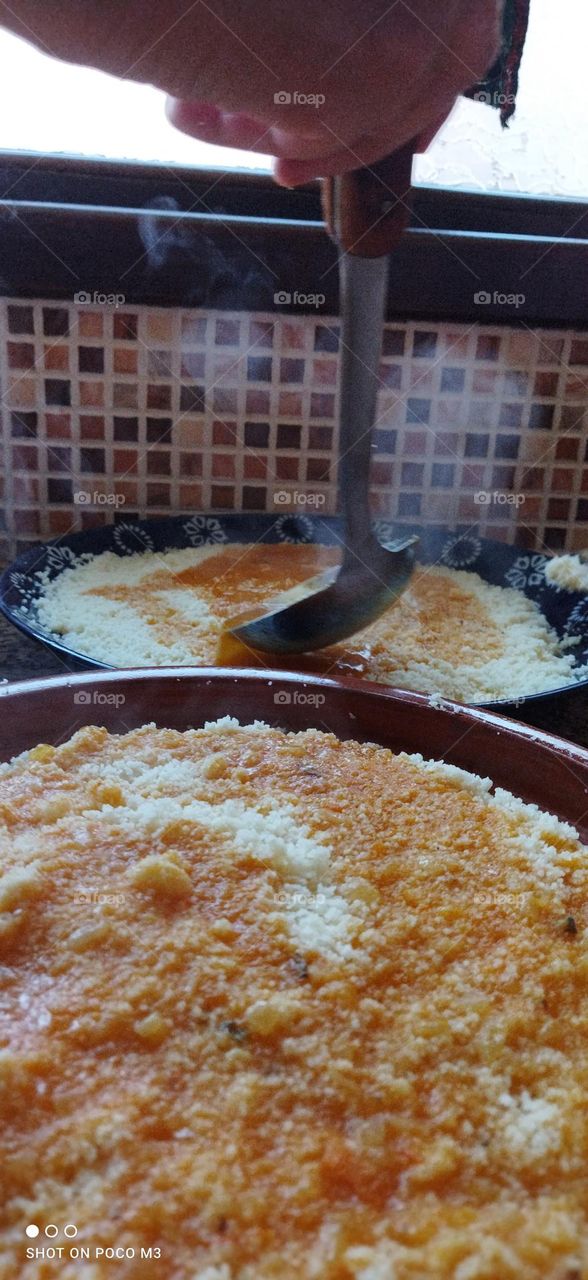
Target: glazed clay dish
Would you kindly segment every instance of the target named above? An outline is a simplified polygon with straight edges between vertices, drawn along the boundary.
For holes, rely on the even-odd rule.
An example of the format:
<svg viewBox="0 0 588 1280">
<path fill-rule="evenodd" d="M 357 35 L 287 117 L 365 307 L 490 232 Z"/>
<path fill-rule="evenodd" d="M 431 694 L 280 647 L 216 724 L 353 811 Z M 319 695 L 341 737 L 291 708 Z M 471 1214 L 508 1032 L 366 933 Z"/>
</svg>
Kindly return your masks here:
<svg viewBox="0 0 588 1280">
<path fill-rule="evenodd" d="M 492 715 L 348 682 L 300 679 L 282 674 L 156 671 L 35 682 L 0 691 L 0 959 L 3 986 L 0 1061 L 0 1144 L 4 1213 L 0 1260 L 1 1280 L 79 1276 L 79 1247 L 94 1280 L 113 1274 L 181 1280 L 550 1280 L 581 1274 L 588 1263 L 586 1086 L 588 862 L 588 753 Z M 75 1244 L 61 1231 L 58 1272 L 50 1244 L 26 1238 L 27 1223 L 76 1224 Z"/>
</svg>

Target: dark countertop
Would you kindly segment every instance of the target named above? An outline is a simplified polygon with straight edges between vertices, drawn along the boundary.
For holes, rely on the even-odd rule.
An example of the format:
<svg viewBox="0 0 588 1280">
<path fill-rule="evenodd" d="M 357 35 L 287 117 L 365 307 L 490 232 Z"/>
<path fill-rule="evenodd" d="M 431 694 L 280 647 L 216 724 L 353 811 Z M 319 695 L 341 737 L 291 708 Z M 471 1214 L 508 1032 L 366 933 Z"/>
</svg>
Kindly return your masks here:
<svg viewBox="0 0 588 1280">
<path fill-rule="evenodd" d="M 9 681 L 23 680 L 68 674 L 72 670 L 61 657 L 20 632 L 0 614 L 0 677 Z M 565 698 L 541 702 L 532 707 L 521 708 L 519 718 L 544 730 L 563 737 L 588 748 L 588 688 L 583 688 Z"/>
</svg>

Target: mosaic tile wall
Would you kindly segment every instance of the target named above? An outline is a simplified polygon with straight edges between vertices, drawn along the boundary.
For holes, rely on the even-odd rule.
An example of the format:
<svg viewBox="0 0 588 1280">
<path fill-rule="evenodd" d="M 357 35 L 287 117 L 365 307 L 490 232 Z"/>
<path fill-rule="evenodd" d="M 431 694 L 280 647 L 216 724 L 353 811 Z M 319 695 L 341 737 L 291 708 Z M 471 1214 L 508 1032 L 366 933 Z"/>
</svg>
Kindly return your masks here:
<svg viewBox="0 0 588 1280">
<path fill-rule="evenodd" d="M 5 559 L 35 540 L 120 519 L 202 510 L 335 511 L 338 326 L 330 317 L 98 307 L 0 300 L 1 432 L 3 463 L 0 493 L 0 557 Z M 405 523 L 438 523 L 467 528 L 538 549 L 588 546 L 588 334 L 457 324 L 390 323 L 384 337 L 372 480 L 374 511 Z"/>
</svg>

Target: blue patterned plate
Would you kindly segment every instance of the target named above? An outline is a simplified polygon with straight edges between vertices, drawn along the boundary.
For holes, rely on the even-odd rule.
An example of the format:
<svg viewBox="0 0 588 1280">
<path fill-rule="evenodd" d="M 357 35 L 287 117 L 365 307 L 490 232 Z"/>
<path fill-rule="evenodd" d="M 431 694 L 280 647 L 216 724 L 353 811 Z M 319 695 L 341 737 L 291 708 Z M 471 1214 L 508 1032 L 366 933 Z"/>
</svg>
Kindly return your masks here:
<svg viewBox="0 0 588 1280">
<path fill-rule="evenodd" d="M 198 515 L 119 523 L 31 547 L 7 569 L 0 580 L 0 609 L 16 627 L 61 654 L 72 668 L 109 668 L 104 664 L 68 648 L 59 637 L 45 630 L 35 618 L 35 601 L 39 592 L 38 572 L 42 571 L 52 578 L 90 557 L 109 550 L 122 557 L 146 550 L 156 551 L 213 545 L 222 546 L 225 542 L 312 543 L 339 545 L 337 518 L 311 518 L 305 515 Z M 416 556 L 423 564 L 439 564 L 476 573 L 489 584 L 517 588 L 536 603 L 560 637 L 579 636 L 581 641 L 573 651 L 579 666 L 588 663 L 588 595 L 563 591 L 546 582 L 544 572 L 548 557 L 470 534 L 453 533 L 441 528 L 415 529 L 420 538 Z M 588 678 L 573 684 L 530 697 L 478 705 L 520 712 L 520 708 L 554 696 L 569 696 L 588 684 Z M 391 522 L 378 521 L 375 529 L 384 543 L 408 531 L 406 526 L 396 527 Z"/>
</svg>

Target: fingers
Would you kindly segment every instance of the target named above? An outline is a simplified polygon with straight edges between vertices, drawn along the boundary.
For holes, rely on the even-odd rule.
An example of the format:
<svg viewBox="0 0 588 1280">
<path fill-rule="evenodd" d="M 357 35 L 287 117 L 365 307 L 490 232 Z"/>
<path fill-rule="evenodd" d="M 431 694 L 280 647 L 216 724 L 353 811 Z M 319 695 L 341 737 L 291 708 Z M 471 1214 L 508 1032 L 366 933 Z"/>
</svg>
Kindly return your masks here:
<svg viewBox="0 0 588 1280">
<path fill-rule="evenodd" d="M 316 160 L 331 153 L 334 140 L 318 121 L 309 129 L 287 129 L 253 116 L 223 111 L 208 103 L 168 98 L 166 105 L 166 114 L 171 123 L 181 131 L 208 143 L 267 154 L 277 157 Z"/>
</svg>

